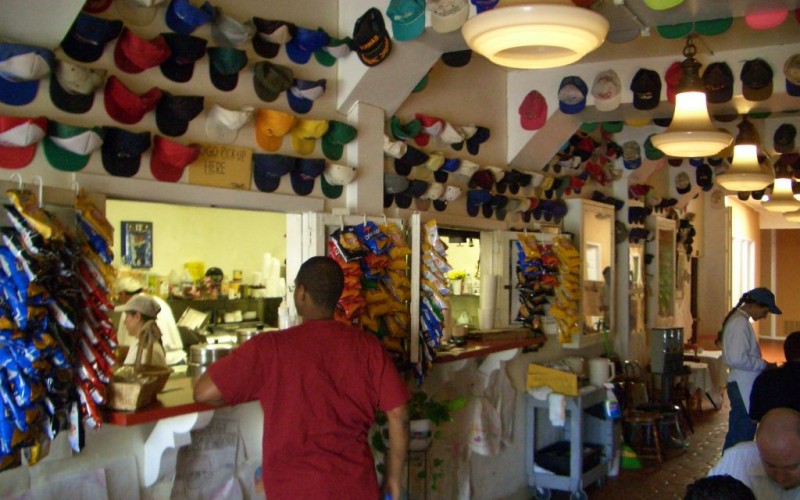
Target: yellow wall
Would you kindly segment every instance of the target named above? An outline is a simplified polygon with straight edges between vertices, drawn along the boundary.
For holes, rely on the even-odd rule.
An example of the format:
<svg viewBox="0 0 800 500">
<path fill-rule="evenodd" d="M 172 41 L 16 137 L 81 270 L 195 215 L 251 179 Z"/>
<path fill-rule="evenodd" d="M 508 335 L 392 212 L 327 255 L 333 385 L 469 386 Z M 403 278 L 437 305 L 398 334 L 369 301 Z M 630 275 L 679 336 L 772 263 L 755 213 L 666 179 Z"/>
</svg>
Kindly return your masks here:
<svg viewBox="0 0 800 500">
<path fill-rule="evenodd" d="M 775 258 L 774 263 L 776 267 L 775 271 L 776 281 L 774 288 L 778 305 L 782 310 L 783 314 L 777 317 L 776 326 L 776 336 L 784 337 L 793 331 L 794 327 L 787 331 L 784 327 L 784 321 L 800 321 L 800 312 L 796 306 L 800 300 L 800 289 L 797 285 L 800 281 L 800 266 L 795 265 L 800 254 L 800 231 L 794 230 L 774 230 L 775 236 Z M 771 263 L 770 255 L 765 253 L 763 261 Z"/>
<path fill-rule="evenodd" d="M 731 234 L 732 238 L 737 238 L 746 239 L 754 241 L 755 253 L 755 275 L 754 280 L 755 286 L 764 286 L 772 288 L 769 282 L 769 275 L 762 274 L 760 265 L 762 252 L 761 235 L 759 220 L 759 216 L 757 212 L 736 200 L 731 201 L 732 215 Z M 767 320 L 754 323 L 754 328 L 757 334 L 764 333 L 762 334 L 769 335 L 771 321 Z M 734 305 L 738 298 L 731 298 Z"/>
<path fill-rule="evenodd" d="M 286 249 L 285 235 L 286 229 L 285 216 L 281 214 L 251 211 L 114 200 L 108 200 L 106 208 L 108 219 L 115 229 L 114 247 L 116 268 L 121 266 L 121 251 L 120 247 L 121 221 L 148 221 L 153 223 L 153 241 L 154 253 L 152 273 L 167 277 L 172 270 L 180 274 L 186 261 L 203 261 L 206 268 L 217 267 L 222 269 L 226 277 L 230 278 L 234 269 L 244 270 L 243 279 L 245 283 L 252 283 L 253 272 L 261 272 L 264 252 L 269 252 L 284 265 Z"/>
</svg>

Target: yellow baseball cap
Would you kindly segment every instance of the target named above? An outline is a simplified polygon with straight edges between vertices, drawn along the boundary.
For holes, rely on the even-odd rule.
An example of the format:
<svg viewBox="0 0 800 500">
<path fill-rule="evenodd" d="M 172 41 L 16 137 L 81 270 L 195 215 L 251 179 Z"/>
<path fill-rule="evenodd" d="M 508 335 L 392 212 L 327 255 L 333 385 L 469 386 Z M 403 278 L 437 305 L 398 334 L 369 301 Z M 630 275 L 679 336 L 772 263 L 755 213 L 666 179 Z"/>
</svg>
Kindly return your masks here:
<svg viewBox="0 0 800 500">
<path fill-rule="evenodd" d="M 329 125 L 328 120 L 298 119 L 295 125 L 291 130 L 292 141 L 292 145 L 296 153 L 303 155 L 309 155 L 314 151 L 316 144 L 316 140 L 320 138 L 328 131 Z"/>
<path fill-rule="evenodd" d="M 268 151 L 277 151 L 281 148 L 283 137 L 292 130 L 296 123 L 296 119 L 293 115 L 283 112 L 270 109 L 258 109 L 256 115 L 255 132 L 256 140 L 260 147 Z"/>
</svg>

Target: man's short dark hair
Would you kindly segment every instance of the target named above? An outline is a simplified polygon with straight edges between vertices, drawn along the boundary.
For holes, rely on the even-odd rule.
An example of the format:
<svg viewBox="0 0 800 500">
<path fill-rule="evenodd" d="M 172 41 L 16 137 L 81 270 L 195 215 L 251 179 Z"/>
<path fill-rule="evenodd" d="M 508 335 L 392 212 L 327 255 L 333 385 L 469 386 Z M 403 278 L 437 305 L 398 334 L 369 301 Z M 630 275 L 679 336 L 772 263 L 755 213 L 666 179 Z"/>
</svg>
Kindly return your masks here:
<svg viewBox="0 0 800 500">
<path fill-rule="evenodd" d="M 684 500 L 757 500 L 751 489 L 741 481 L 729 475 L 716 475 L 699 479 L 687 486 Z"/>
<path fill-rule="evenodd" d="M 337 262 L 328 257 L 313 257 L 302 263 L 295 280 L 295 284 L 303 286 L 317 305 L 329 310 L 334 310 L 344 288 L 344 277 L 342 269 Z"/>
<path fill-rule="evenodd" d="M 787 361 L 795 361 L 800 360 L 800 331 L 796 331 L 791 333 L 785 338 L 784 343 L 784 351 L 785 357 Z"/>
</svg>

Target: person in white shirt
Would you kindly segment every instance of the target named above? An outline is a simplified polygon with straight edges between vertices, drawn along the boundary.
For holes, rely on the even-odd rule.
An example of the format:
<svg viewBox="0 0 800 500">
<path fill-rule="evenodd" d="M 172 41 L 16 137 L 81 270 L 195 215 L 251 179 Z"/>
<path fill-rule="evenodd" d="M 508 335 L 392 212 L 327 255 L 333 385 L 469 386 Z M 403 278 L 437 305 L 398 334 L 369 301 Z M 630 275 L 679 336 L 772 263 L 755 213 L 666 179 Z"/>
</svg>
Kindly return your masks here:
<svg viewBox="0 0 800 500">
<path fill-rule="evenodd" d="M 723 447 L 723 451 L 740 442 L 752 440 L 757 426 L 749 417 L 750 395 L 754 380 L 763 370 L 774 365 L 764 360 L 751 322 L 765 318 L 768 313 L 781 314 L 781 310 L 776 306 L 774 294 L 767 288 L 759 287 L 743 294 L 736 306 L 730 311 L 723 322 L 723 327 L 717 340 L 722 342 L 722 350 L 725 363 L 730 368 L 727 388 L 731 409 L 729 415 L 729 424 Z"/>
<path fill-rule="evenodd" d="M 166 366 L 165 354 L 161 342 L 161 333 L 156 323 L 156 317 L 161 309 L 153 298 L 140 294 L 130 299 L 124 304 L 115 308 L 116 311 L 125 313 L 123 323 L 129 335 L 134 339 L 123 364 L 134 365 L 138 362 L 146 365 L 161 366 Z"/>
<path fill-rule="evenodd" d="M 753 492 L 758 499 L 773 500 L 795 500 L 800 498 L 800 412 L 787 408 L 776 408 L 769 411 L 762 419 L 757 428 L 755 441 L 742 442 L 726 450 L 718 464 L 709 471 L 709 476 L 722 475 L 730 475 L 746 484 Z"/>
<path fill-rule="evenodd" d="M 186 362 L 187 354 L 184 348 L 178 327 L 169 304 L 159 297 L 147 295 L 153 299 L 161 309 L 156 318 L 156 322 L 162 334 L 162 342 L 165 353 L 167 365 L 178 365 Z M 119 304 L 126 304 L 132 297 L 142 294 L 144 287 L 139 281 L 131 277 L 127 276 L 117 280 L 115 288 Z M 131 345 L 135 341 L 129 333 L 125 324 L 125 314 L 121 317 L 117 333 L 119 345 Z"/>
</svg>

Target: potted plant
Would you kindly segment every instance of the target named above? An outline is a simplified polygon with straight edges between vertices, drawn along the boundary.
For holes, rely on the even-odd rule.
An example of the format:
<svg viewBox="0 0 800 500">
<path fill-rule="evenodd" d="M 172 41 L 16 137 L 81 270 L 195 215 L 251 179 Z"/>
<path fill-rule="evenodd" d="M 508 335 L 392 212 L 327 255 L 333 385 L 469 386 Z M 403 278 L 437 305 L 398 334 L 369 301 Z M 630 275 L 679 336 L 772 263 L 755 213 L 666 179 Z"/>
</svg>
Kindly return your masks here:
<svg viewBox="0 0 800 500">
<path fill-rule="evenodd" d="M 461 295 L 463 283 L 467 276 L 466 272 L 462 270 L 452 270 L 445 273 L 445 276 L 450 283 L 452 291 L 454 295 Z"/>
</svg>

